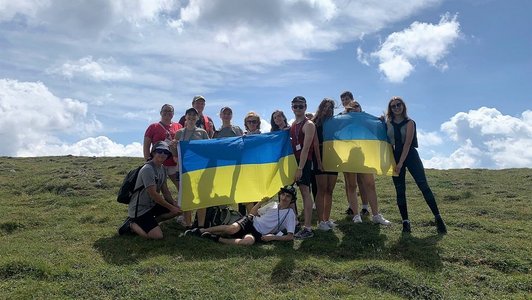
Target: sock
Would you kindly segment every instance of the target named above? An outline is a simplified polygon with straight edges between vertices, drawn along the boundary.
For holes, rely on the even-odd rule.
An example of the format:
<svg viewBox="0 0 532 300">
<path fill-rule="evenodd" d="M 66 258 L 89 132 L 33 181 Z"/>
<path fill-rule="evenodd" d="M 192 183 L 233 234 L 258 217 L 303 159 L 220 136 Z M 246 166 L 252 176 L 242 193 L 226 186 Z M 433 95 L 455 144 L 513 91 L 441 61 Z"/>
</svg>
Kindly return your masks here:
<svg viewBox="0 0 532 300">
<path fill-rule="evenodd" d="M 362 204 L 362 209 L 368 210 L 368 205 L 366 204 Z"/>
<path fill-rule="evenodd" d="M 407 219 L 405 220 L 403 220 L 402 223 L 409 223 L 411 222 Z"/>
</svg>

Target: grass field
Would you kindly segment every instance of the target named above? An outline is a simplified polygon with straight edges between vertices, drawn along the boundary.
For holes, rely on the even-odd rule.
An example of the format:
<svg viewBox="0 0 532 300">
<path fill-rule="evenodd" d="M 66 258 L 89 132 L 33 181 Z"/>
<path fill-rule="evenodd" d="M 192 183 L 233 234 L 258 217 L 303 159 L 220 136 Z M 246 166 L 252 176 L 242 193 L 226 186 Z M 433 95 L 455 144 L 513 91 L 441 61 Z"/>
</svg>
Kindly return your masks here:
<svg viewBox="0 0 532 300">
<path fill-rule="evenodd" d="M 116 230 L 126 216 L 126 206 L 115 201 L 115 194 L 126 172 L 142 162 L 139 158 L 104 158 L 70 157 L 11 158 L 1 157 L 0 165 L 0 299 L 53 298 L 128 299 L 200 299 L 347 299 L 530 299 L 532 291 L 531 265 L 532 261 L 532 169 L 486 170 L 427 170 L 427 176 L 449 230 L 446 236 L 438 235 L 429 209 L 409 176 L 407 193 L 412 229 L 412 236 L 402 236 L 399 212 L 395 204 L 395 192 L 390 177 L 377 177 L 377 186 L 380 208 L 385 217 L 394 223 L 390 228 L 367 223 L 354 225 L 343 213 L 346 207 L 343 181 L 339 178 L 334 196 L 333 217 L 340 225 L 332 232 L 315 232 L 315 238 L 303 241 L 261 244 L 246 248 L 227 246 L 192 237 L 182 237 L 183 229 L 172 220 L 162 224 L 165 239 L 161 241 L 147 241 L 135 236 L 118 236 Z"/>
</svg>

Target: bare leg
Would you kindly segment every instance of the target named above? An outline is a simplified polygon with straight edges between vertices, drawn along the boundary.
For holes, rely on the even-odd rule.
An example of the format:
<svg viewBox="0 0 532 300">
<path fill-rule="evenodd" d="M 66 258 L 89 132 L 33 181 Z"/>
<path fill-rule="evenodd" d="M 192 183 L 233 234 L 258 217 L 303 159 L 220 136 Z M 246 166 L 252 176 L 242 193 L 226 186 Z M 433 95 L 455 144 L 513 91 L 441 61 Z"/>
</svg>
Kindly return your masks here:
<svg viewBox="0 0 532 300">
<path fill-rule="evenodd" d="M 379 210 L 377 200 L 376 190 L 374 177 L 373 174 L 358 174 L 359 178 L 360 177 L 366 192 L 367 199 L 371 208 L 372 212 L 372 215 L 376 215 L 379 214 Z"/>
<path fill-rule="evenodd" d="M 332 201 L 333 197 L 332 196 L 335 185 L 336 185 L 337 175 L 326 175 L 326 189 L 324 195 L 323 208 L 323 218 L 326 222 L 330 219 L 330 215 L 332 207 Z"/>
<path fill-rule="evenodd" d="M 131 230 L 140 236 L 147 239 L 162 239 L 163 235 L 162 231 L 159 226 L 156 227 L 151 230 L 147 233 L 138 225 L 137 224 L 132 222 L 130 225 Z"/>
<path fill-rule="evenodd" d="M 203 209 L 198 209 L 197 212 L 198 223 L 198 227 L 203 227 L 205 226 L 206 208 L 201 208 Z"/>
<path fill-rule="evenodd" d="M 310 192 L 309 186 L 305 185 L 299 185 L 299 188 L 302 195 L 304 208 L 304 226 L 308 228 L 311 228 L 312 224 L 312 220 L 313 202 L 311 197 Z"/>
<path fill-rule="evenodd" d="M 255 239 L 251 234 L 247 234 L 241 239 L 222 238 L 222 236 L 219 240 L 220 243 L 231 245 L 241 245 L 246 246 L 253 245 L 255 241 Z"/>
<path fill-rule="evenodd" d="M 353 212 L 354 216 L 358 214 L 358 201 L 356 192 L 357 184 L 357 174 L 355 173 L 350 173 L 344 172 L 345 186 L 347 195 L 347 199 L 350 207 Z"/>
<path fill-rule="evenodd" d="M 237 233 L 240 229 L 240 224 L 239 226 L 236 222 L 229 225 L 221 225 L 215 226 L 208 228 L 204 228 L 200 229 L 201 234 L 202 233 L 207 232 L 218 235 L 231 235 Z"/>
<path fill-rule="evenodd" d="M 246 203 L 245 206 L 246 206 L 246 210 L 247 214 L 249 214 L 251 210 L 257 202 L 249 202 L 251 203 Z"/>
<path fill-rule="evenodd" d="M 368 205 L 368 197 L 366 189 L 366 187 L 363 183 L 363 181 L 362 176 L 357 176 L 357 182 L 359 187 L 360 197 L 363 205 Z"/>
<path fill-rule="evenodd" d="M 314 200 L 315 202 L 318 219 L 318 223 L 326 220 L 324 215 L 324 211 L 325 195 L 327 187 L 327 175 L 325 174 L 315 175 L 317 187 L 317 192 L 316 196 Z"/>
<path fill-rule="evenodd" d="M 192 225 L 192 211 L 187 211 L 183 212 L 184 217 L 184 221 L 187 227 L 191 227 Z"/>
</svg>

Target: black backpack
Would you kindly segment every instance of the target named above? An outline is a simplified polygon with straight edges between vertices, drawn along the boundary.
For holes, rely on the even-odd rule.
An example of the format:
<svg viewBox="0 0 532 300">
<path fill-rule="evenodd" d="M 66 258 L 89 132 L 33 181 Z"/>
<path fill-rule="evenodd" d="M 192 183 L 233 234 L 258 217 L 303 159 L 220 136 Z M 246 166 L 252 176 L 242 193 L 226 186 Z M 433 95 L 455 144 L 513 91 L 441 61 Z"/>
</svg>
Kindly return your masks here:
<svg viewBox="0 0 532 300">
<path fill-rule="evenodd" d="M 117 202 L 125 204 L 129 204 L 131 200 L 132 195 L 136 192 L 144 188 L 144 186 L 141 186 L 137 189 L 135 189 L 135 186 L 140 170 L 144 165 L 142 165 L 128 172 L 124 179 L 122 184 L 118 192 L 117 198 Z"/>
<path fill-rule="evenodd" d="M 221 225 L 229 225 L 233 223 L 242 217 L 242 216 L 239 212 L 232 209 L 226 206 L 214 206 L 206 208 L 205 224 L 205 228 Z M 197 226 L 197 215 L 194 225 Z"/>
</svg>

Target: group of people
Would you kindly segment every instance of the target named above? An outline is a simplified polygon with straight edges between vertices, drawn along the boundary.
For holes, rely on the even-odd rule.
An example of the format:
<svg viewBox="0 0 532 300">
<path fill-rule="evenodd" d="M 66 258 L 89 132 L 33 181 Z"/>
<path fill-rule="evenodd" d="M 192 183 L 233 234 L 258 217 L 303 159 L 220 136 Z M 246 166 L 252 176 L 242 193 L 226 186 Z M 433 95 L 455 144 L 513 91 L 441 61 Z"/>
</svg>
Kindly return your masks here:
<svg viewBox="0 0 532 300">
<path fill-rule="evenodd" d="M 255 112 L 248 112 L 244 119 L 245 131 L 232 123 L 232 108 L 222 107 L 220 113 L 222 124 L 217 130 L 211 118 L 203 114 L 206 99 L 202 96 L 194 96 L 191 106 L 180 119 L 178 123 L 173 122 L 174 108 L 169 104 L 163 105 L 160 112 L 161 120 L 148 126 L 144 136 L 143 154 L 147 164 L 141 168 L 135 187 L 136 191 L 129 206 L 127 219 L 119 229 L 119 234 L 133 232 L 143 237 L 155 239 L 162 238 L 163 234 L 158 224 L 162 221 L 179 216 L 181 222 L 187 229 L 184 235 L 195 235 L 228 244 L 250 245 L 257 241 L 304 239 L 313 237 L 312 212 L 315 206 L 318 220 L 317 229 L 325 231 L 333 229 L 337 224 L 330 218 L 332 203 L 332 195 L 336 184 L 338 173 L 325 171 L 322 166 L 323 146 L 323 123 L 334 115 L 335 101 L 324 97 L 314 114 L 307 113 L 307 103 L 305 97 L 297 96 L 290 102 L 294 117 L 293 123 L 289 125 L 284 111 L 276 110 L 271 115 L 271 131 L 288 130 L 297 165 L 294 180 L 298 187 L 303 203 L 303 226 L 298 226 L 294 202 L 298 194 L 293 186 L 282 187 L 278 194 L 278 202 L 261 209 L 265 202 L 252 202 L 238 207 L 244 217 L 233 224 L 205 228 L 206 209 L 197 209 L 194 224 L 191 211 L 181 211 L 166 184 L 166 177 L 179 189 L 179 175 L 177 163 L 177 142 L 184 141 L 242 136 L 261 133 L 261 117 Z M 397 203 L 402 219 L 403 233 L 411 233 L 411 228 L 407 207 L 405 177 L 408 169 L 422 193 L 435 218 L 437 231 L 443 234 L 448 231 L 440 214 L 433 194 L 427 182 L 423 165 L 418 154 L 415 122 L 408 117 L 405 102 L 399 97 L 393 97 L 388 104 L 386 116 L 380 117 L 385 122 L 389 141 L 393 146 L 397 176 L 392 177 L 397 197 Z M 348 206 L 347 213 L 351 215 L 353 223 L 362 223 L 364 218 L 372 214 L 371 221 L 376 224 L 391 225 L 379 211 L 374 174 L 353 173 L 343 172 Z M 344 109 L 340 114 L 361 112 L 362 108 L 348 90 L 339 95 Z M 362 209 L 358 211 L 357 186 L 362 200 Z M 311 192 L 311 185 L 315 187 L 314 198 Z"/>
</svg>

